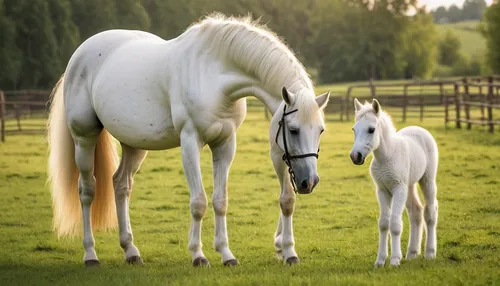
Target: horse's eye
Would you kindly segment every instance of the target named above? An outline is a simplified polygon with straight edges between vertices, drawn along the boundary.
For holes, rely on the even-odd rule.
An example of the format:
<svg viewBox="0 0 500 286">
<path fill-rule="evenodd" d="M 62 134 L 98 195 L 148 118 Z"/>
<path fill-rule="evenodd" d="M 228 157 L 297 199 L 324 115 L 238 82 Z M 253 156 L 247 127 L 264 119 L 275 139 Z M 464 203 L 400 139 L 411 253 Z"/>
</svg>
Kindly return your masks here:
<svg viewBox="0 0 500 286">
<path fill-rule="evenodd" d="M 374 134 L 375 128 L 371 127 L 368 129 L 368 133 L 372 134 L 373 132 Z"/>
<path fill-rule="evenodd" d="M 298 135 L 299 133 L 299 129 L 290 129 L 290 133 L 293 135 Z"/>
<path fill-rule="evenodd" d="M 320 136 L 324 131 L 324 130 L 323 128 L 320 132 Z"/>
</svg>

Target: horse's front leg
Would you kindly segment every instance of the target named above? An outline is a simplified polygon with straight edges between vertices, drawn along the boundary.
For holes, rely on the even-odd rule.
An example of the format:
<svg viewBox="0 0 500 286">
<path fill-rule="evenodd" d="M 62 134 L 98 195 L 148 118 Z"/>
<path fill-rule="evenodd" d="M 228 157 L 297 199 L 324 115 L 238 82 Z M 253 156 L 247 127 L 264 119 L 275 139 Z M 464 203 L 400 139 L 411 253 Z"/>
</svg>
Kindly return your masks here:
<svg viewBox="0 0 500 286">
<path fill-rule="evenodd" d="M 197 266 L 208 265 L 209 263 L 202 251 L 201 232 L 202 219 L 205 213 L 207 205 L 207 200 L 205 191 L 202 182 L 202 178 L 200 164 L 200 153 L 202 146 L 202 144 L 197 133 L 194 128 L 189 128 L 189 126 L 185 126 L 181 133 L 181 142 L 182 160 L 185 174 L 190 191 L 190 208 L 192 216 L 192 221 L 189 233 L 189 239 L 188 248 L 191 253 L 193 266 Z"/>
<path fill-rule="evenodd" d="M 404 185 L 393 187 L 392 192 L 392 203 L 391 214 L 389 224 L 390 231 L 391 237 L 391 258 L 390 262 L 391 266 L 399 266 L 402 258 L 401 243 L 401 235 L 403 228 L 403 223 L 402 216 L 405 206 L 408 194 L 408 187 Z"/>
<path fill-rule="evenodd" d="M 290 177 L 287 170 L 287 167 L 281 159 L 281 155 L 277 154 L 272 156 L 273 158 L 273 164 L 280 180 L 281 189 L 280 198 L 279 197 L 281 211 L 278 223 L 278 228 L 275 234 L 275 246 L 277 255 L 281 255 L 285 262 L 290 265 L 300 263 L 294 247 L 295 243 L 293 233 L 293 225 L 292 221 L 296 198 L 293 188 L 290 182 Z"/>
<path fill-rule="evenodd" d="M 213 146 L 211 145 L 213 165 L 214 189 L 212 201 L 215 218 L 214 249 L 221 254 L 223 264 L 226 266 L 233 266 L 238 265 L 238 261 L 233 255 L 229 248 L 226 220 L 226 216 L 228 201 L 228 195 L 227 191 L 229 170 L 235 156 L 236 144 L 236 135 L 234 134 L 226 141 L 224 143 Z"/>
</svg>

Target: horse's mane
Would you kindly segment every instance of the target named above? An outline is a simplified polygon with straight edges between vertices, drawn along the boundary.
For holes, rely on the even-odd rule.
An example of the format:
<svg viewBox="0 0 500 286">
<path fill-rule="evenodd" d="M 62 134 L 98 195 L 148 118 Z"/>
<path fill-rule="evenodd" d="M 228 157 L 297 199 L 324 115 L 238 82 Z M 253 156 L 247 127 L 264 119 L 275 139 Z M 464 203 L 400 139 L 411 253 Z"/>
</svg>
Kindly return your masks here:
<svg viewBox="0 0 500 286">
<path fill-rule="evenodd" d="M 383 125 L 386 135 L 392 135 L 397 133 L 397 131 L 393 123 L 391 116 L 383 110 L 381 109 L 379 112 L 379 119 Z M 377 116 L 376 115 L 371 103 L 369 103 L 365 102 L 362 106 L 362 108 L 356 112 L 356 120 L 358 120 L 363 117 L 368 115 L 375 116 Z"/>
<path fill-rule="evenodd" d="M 306 92 L 313 90 L 313 84 L 305 69 L 292 52 L 279 37 L 265 26 L 253 21 L 250 16 L 238 18 L 215 13 L 210 15 L 188 28 L 187 32 L 199 30 L 203 35 L 206 42 L 215 52 L 225 54 L 227 58 L 244 71 L 253 75 L 261 81 L 268 91 L 277 96 L 281 95 L 281 90 L 283 86 L 296 95 L 299 104 L 304 110 L 300 117 L 304 116 L 308 117 L 313 112 L 318 110 L 313 103 L 315 96 L 312 92 Z"/>
</svg>

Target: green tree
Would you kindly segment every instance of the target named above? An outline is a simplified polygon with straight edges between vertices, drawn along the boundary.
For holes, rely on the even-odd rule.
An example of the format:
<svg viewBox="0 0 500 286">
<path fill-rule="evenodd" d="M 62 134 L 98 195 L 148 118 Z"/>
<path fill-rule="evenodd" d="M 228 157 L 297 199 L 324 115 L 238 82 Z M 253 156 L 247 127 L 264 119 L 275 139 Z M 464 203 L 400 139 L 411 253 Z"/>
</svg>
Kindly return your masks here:
<svg viewBox="0 0 500 286">
<path fill-rule="evenodd" d="M 22 52 L 13 40 L 16 38 L 16 28 L 15 21 L 11 18 L 7 16 L 5 9 L 4 0 L 0 0 L 0 76 L 0 89 L 15 89 L 20 75 L 22 64 Z"/>
<path fill-rule="evenodd" d="M 116 6 L 114 1 L 90 0 L 71 0 L 71 8 L 73 21 L 79 30 L 80 38 L 83 41 L 95 34 L 102 31 L 118 27 Z"/>
<path fill-rule="evenodd" d="M 437 50 L 437 38 L 438 34 L 431 14 L 427 14 L 424 10 L 419 10 L 415 16 L 410 19 L 409 25 L 406 33 L 405 34 L 405 49 L 404 59 L 406 63 L 405 72 L 405 78 L 410 78 L 414 77 L 427 78 L 431 76 L 434 67 Z"/>
<path fill-rule="evenodd" d="M 117 19 L 117 24 L 118 28 L 127 29 L 150 31 L 150 20 L 149 16 L 147 12 L 139 0 L 116 0 L 115 3 L 116 11 L 118 16 Z"/>
<path fill-rule="evenodd" d="M 500 3 L 496 2 L 487 8 L 484 16 L 484 20 L 481 27 L 483 35 L 484 35 L 487 41 L 487 61 L 489 66 L 494 73 L 500 73 Z"/>
<path fill-rule="evenodd" d="M 48 0 L 50 13 L 53 23 L 57 23 L 54 26 L 54 33 L 57 43 L 57 53 L 60 58 L 60 66 L 56 68 L 62 73 L 71 56 L 76 49 L 80 41 L 78 28 L 71 19 L 71 6 L 69 0 Z"/>
<path fill-rule="evenodd" d="M 15 20 L 16 26 L 16 36 L 13 40 L 22 51 L 22 60 L 21 75 L 15 85 L 16 88 L 47 88 L 52 86 L 58 78 L 59 74 L 60 59 L 57 54 L 57 42 L 54 33 L 54 25 L 50 16 L 48 1 L 33 1 L 11 0 L 5 0 L 5 12 Z"/>
<path fill-rule="evenodd" d="M 460 40 L 456 34 L 450 30 L 447 30 L 443 38 L 439 44 L 438 60 L 440 64 L 448 66 L 453 66 L 457 62 L 462 60 L 462 54 L 460 53 L 461 45 Z"/>
</svg>

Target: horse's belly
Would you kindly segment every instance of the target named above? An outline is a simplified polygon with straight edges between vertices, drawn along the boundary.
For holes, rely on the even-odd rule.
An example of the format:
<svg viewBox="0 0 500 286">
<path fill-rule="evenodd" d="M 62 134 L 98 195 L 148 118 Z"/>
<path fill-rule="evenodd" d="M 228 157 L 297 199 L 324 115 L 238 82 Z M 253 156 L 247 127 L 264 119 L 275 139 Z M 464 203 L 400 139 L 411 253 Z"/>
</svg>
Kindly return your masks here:
<svg viewBox="0 0 500 286">
<path fill-rule="evenodd" d="M 167 106 L 153 103 L 143 98 L 140 100 L 135 100 L 131 102 L 127 100 L 115 100 L 106 104 L 107 108 L 100 110 L 96 110 L 98 117 L 105 128 L 119 141 L 131 147 L 147 150 L 161 150 L 173 148 L 180 146 L 180 138 L 175 130 L 172 122 L 172 118 L 169 105 Z"/>
</svg>

